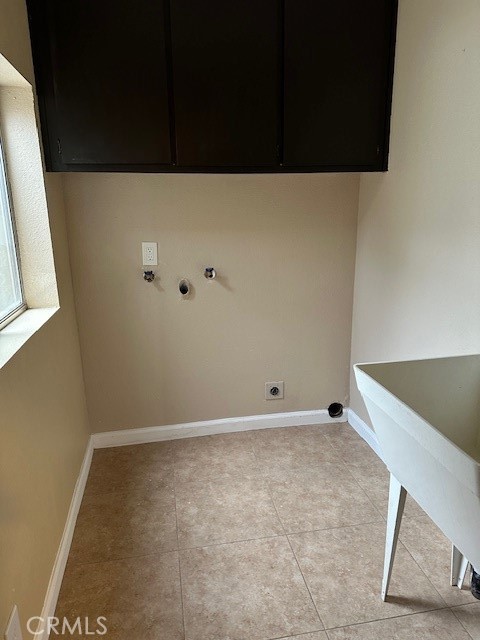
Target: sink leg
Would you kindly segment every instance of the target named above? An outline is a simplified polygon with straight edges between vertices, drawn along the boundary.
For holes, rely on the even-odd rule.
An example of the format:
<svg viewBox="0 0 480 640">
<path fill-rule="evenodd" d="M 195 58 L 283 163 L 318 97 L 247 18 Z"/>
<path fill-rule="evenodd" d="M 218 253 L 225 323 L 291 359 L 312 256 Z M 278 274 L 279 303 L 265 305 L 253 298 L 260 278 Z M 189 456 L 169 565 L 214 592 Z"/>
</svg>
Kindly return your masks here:
<svg viewBox="0 0 480 640">
<path fill-rule="evenodd" d="M 384 571 L 381 596 L 385 602 L 388 591 L 392 570 L 401 522 L 407 493 L 405 489 L 391 473 L 390 476 L 390 483 L 387 524 L 384 567 Z"/>
<path fill-rule="evenodd" d="M 469 563 L 465 556 L 452 544 L 451 569 L 451 585 L 462 589 L 463 585 L 466 575 Z"/>
</svg>

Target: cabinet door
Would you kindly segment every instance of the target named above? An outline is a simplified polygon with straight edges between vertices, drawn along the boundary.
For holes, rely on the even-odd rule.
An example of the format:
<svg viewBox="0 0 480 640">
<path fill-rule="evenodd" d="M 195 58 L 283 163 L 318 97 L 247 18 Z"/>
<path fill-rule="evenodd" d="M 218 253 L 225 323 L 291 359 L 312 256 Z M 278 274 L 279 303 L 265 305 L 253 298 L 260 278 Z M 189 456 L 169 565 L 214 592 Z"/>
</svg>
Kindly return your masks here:
<svg viewBox="0 0 480 640">
<path fill-rule="evenodd" d="M 55 120 L 54 125 L 58 139 L 58 148 L 50 151 L 60 153 L 62 163 L 66 165 L 90 165 L 155 164 L 170 163 L 171 159 L 163 2 L 149 0 L 46 0 L 49 32 L 51 73 L 53 77 L 53 112 L 49 112 L 47 118 Z"/>
<path fill-rule="evenodd" d="M 279 45 L 278 0 L 171 0 L 173 81 L 178 165 L 189 167 L 239 167 L 275 165 L 277 159 L 277 106 L 280 84 L 278 74 Z"/>
<path fill-rule="evenodd" d="M 382 169 L 385 163 L 390 103 L 390 81 L 396 1 L 390 0 L 285 0 L 284 164 L 294 166 L 309 165 L 323 167 Z"/>
</svg>

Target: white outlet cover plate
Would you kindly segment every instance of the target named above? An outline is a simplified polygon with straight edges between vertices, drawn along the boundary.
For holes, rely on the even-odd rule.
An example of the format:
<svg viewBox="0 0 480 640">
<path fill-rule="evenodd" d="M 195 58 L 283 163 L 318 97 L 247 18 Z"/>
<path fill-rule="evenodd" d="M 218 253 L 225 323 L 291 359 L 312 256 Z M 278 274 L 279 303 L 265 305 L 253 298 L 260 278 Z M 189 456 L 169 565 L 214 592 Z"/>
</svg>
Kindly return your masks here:
<svg viewBox="0 0 480 640">
<path fill-rule="evenodd" d="M 15 605 L 6 628 L 5 635 L 5 640 L 23 640 L 18 612 L 17 606 Z"/>
<path fill-rule="evenodd" d="M 142 258 L 143 266 L 158 266 L 158 250 L 156 242 L 142 242 Z"/>
<path fill-rule="evenodd" d="M 284 381 L 278 381 L 276 382 L 265 382 L 265 400 L 276 400 L 284 398 Z M 278 387 L 278 394 L 274 396 L 271 392 L 273 387 Z"/>
</svg>

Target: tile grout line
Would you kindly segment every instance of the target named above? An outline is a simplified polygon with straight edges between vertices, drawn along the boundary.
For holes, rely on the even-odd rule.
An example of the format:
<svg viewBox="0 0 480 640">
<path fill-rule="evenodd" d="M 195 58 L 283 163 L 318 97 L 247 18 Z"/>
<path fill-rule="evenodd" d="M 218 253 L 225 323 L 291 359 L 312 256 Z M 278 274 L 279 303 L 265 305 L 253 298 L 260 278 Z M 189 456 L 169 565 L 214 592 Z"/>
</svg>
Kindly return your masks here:
<svg viewBox="0 0 480 640">
<path fill-rule="evenodd" d="M 473 635 L 472 637 L 468 630 L 460 619 L 456 614 L 454 610 L 456 607 L 460 607 L 472 605 L 475 605 L 475 603 L 468 603 L 464 605 L 457 605 L 454 607 L 450 607 L 450 610 L 463 629 L 464 629 L 468 636 L 473 640 L 474 640 Z"/>
<path fill-rule="evenodd" d="M 320 633 L 326 634 L 326 629 L 321 629 L 323 630 L 318 630 L 309 632 L 305 632 L 288 636 L 277 636 L 266 639 L 264 640 L 289 640 L 298 638 L 300 640 L 305 637 L 309 635 Z"/>
<path fill-rule="evenodd" d="M 449 610 L 449 607 L 434 607 L 436 608 L 420 611 L 411 612 L 383 618 L 378 618 L 371 620 L 344 625 L 332 627 L 325 629 L 326 632 L 335 630 L 339 629 L 343 629 L 351 627 L 357 627 L 370 624 L 377 623 L 406 618 L 433 613 L 440 611 L 445 611 Z M 455 619 L 457 619 L 455 615 Z"/>
<path fill-rule="evenodd" d="M 363 486 L 357 479 L 351 469 L 350 465 L 342 459 L 341 461 L 347 469 L 348 472 L 351 477 L 360 488 L 366 496 L 371 504 L 379 514 L 383 522 L 387 522 L 387 517 L 380 509 L 375 502 L 373 498 L 371 498 L 367 491 Z M 402 518 L 406 518 L 409 520 L 417 520 L 421 518 L 429 518 L 427 514 L 422 510 L 422 515 L 409 516 L 404 514 Z M 326 436 L 329 444 L 334 450 L 337 453 L 335 449 L 335 445 L 332 444 L 330 436 Z M 381 458 L 377 456 L 379 461 L 382 462 L 387 470 L 388 471 L 387 467 Z M 360 436 L 357 437 L 361 440 Z"/>
<path fill-rule="evenodd" d="M 452 605 L 448 603 L 440 592 L 438 591 L 433 582 L 420 565 L 417 561 L 413 554 L 410 550 L 407 545 L 401 538 L 401 528 L 399 534 L 398 542 L 406 551 L 410 556 L 414 562 L 427 579 L 433 588 L 445 604 L 443 608 L 447 608 L 451 609 L 457 606 L 464 606 L 470 604 L 476 604 L 468 601 L 464 603 L 456 605 Z M 425 513 L 425 518 L 430 519 Z M 458 587 L 452 587 L 452 589 L 456 589 Z"/>
<path fill-rule="evenodd" d="M 290 541 L 282 521 L 279 514 L 272 494 L 268 477 L 264 477 L 262 474 L 269 495 L 279 522 L 284 532 L 284 536 L 286 539 L 290 548 L 297 566 L 306 588 L 315 611 L 324 631 L 325 625 L 321 617 L 306 580 Z M 254 438 L 252 441 L 252 448 L 257 465 L 260 471 L 260 466 L 255 449 Z"/>
<path fill-rule="evenodd" d="M 380 510 L 364 488 L 358 481 L 355 477 L 351 470 L 349 465 L 341 458 L 340 459 L 345 467 L 349 475 L 353 480 L 358 487 L 359 487 L 375 510 L 377 512 L 378 512 L 383 522 L 386 522 L 386 519 Z M 330 440 L 330 438 L 326 437 L 328 443 L 330 447 L 334 450 L 337 455 L 339 455 L 337 451 L 334 446 Z"/>
<path fill-rule="evenodd" d="M 387 521 L 387 517 L 380 509 L 375 502 L 370 496 L 367 491 L 359 481 L 358 481 L 347 462 L 341 459 L 342 463 L 346 466 L 348 472 L 357 485 L 361 488 L 363 492 L 367 497 L 373 506 L 380 515 L 383 521 L 386 522 Z M 422 513 L 419 515 L 403 515 L 403 519 L 413 520 L 417 520 L 422 518 L 426 518 L 430 519 L 428 515 L 418 506 Z M 335 446 L 331 443 L 332 436 L 326 435 L 326 439 L 327 438 L 331 447 L 336 451 Z M 384 466 L 388 473 L 388 469 L 382 459 L 376 454 L 375 454 L 379 462 L 381 462 Z M 360 442 L 364 443 L 361 437 L 357 433 L 357 437 Z M 411 496 L 409 497 L 413 500 Z M 375 451 L 371 450 L 375 453 Z"/>
<path fill-rule="evenodd" d="M 300 572 L 306 588 L 308 592 L 313 605 L 323 628 L 322 630 L 325 630 L 326 626 L 319 612 L 316 604 L 303 572 L 288 535 L 286 535 L 286 538 Z"/>
<path fill-rule="evenodd" d="M 349 466 L 339 455 L 327 434 L 323 435 L 324 439 L 335 453 L 355 483 L 365 495 L 372 506 L 382 519 L 382 523 L 386 521 L 379 509 L 362 486 L 357 480 L 351 471 Z M 450 608 L 435 586 L 417 562 L 403 542 L 399 540 L 400 543 L 432 587 L 439 597 L 445 606 L 429 610 L 428 611 L 444 610 Z M 290 534 L 286 534 L 287 539 L 294 555 L 303 578 L 313 603 L 326 632 L 328 637 L 330 637 L 316 606 L 302 570 L 290 541 L 290 535 L 297 535 L 297 533 Z M 338 529 L 347 528 L 360 525 L 349 525 L 346 527 L 334 527 L 327 529 L 319 529 L 316 531 L 325 531 L 331 529 Z M 271 494 L 271 498 L 278 516 L 283 528 L 285 529 L 278 513 L 273 496 Z M 404 615 L 416 615 L 419 611 L 414 613 Z M 376 622 L 383 619 L 368 621 L 371 622 Z M 377 523 L 363 523 L 361 524 L 378 524 Z M 267 484 L 270 491 L 269 483 L 267 478 Z M 310 533 L 308 531 L 300 533 Z M 396 617 L 406 617 L 403 615 Z M 333 627 L 333 629 L 343 627 Z M 367 624 L 365 623 L 355 623 L 358 624 Z M 343 625 L 346 626 L 354 626 L 352 625 Z"/>
<path fill-rule="evenodd" d="M 441 608 L 450 608 L 450 606 L 443 597 L 441 593 L 438 591 L 433 582 L 425 572 L 408 548 L 403 542 L 400 538 L 399 534 L 398 542 L 405 550 L 412 559 L 413 561 L 426 578 L 435 591 L 444 603 L 446 606 Z"/>
<path fill-rule="evenodd" d="M 468 601 L 464 603 L 460 604 L 453 605 L 449 605 L 449 608 L 453 610 L 454 609 L 456 609 L 473 605 L 477 605 L 480 611 L 480 601 L 476 599 L 473 601 Z"/>
<path fill-rule="evenodd" d="M 384 618 L 377 618 L 370 620 L 338 626 L 326 628 L 322 630 L 297 634 L 290 636 L 277 636 L 267 639 L 270 640 L 289 640 L 289 638 L 300 638 L 311 633 L 316 633 L 322 631 L 326 634 L 328 638 L 332 638 L 328 632 L 353 627 L 360 627 L 366 625 L 385 622 L 392 620 L 407 618 L 442 611 L 450 610 L 455 607 L 440 607 L 438 608 L 430 609 L 423 611 L 412 612 Z M 469 637 L 471 636 L 457 617 L 458 616 L 454 616 L 464 629 Z M 466 605 L 456 605 L 459 606 L 469 606 L 468 604 Z M 473 605 L 476 603 L 468 603 Z"/>
<path fill-rule="evenodd" d="M 380 510 L 364 488 L 358 481 L 355 477 L 353 473 L 351 472 L 350 467 L 345 460 L 343 460 L 333 444 L 332 445 L 331 438 L 326 434 L 325 438 L 328 444 L 338 457 L 340 461 L 346 469 L 348 474 L 366 497 L 368 501 L 374 509 L 379 515 L 382 522 L 386 522 L 386 518 L 385 518 Z M 361 440 L 360 436 L 357 437 Z M 352 526 L 357 526 L 355 525 L 349 525 Z"/>
<path fill-rule="evenodd" d="M 330 464 L 337 464 L 345 468 L 352 479 L 365 495 L 368 501 L 377 513 L 379 514 L 380 522 L 385 522 L 386 519 L 370 497 L 351 472 L 348 465 L 341 457 L 330 440 L 330 435 L 319 433 L 318 436 L 326 441 L 327 445 L 335 454 L 338 458 L 338 462 L 334 462 Z M 342 526 L 337 527 L 327 527 L 304 531 L 292 532 L 288 535 L 294 535 L 298 533 L 306 533 L 309 531 L 319 531 L 340 528 L 345 528 Z M 376 521 L 370 521 L 366 523 L 358 523 L 361 524 L 372 524 Z M 355 525 L 345 525 L 345 527 L 352 526 L 357 526 Z M 290 427 L 294 429 L 299 427 Z"/>
<path fill-rule="evenodd" d="M 340 526 L 289 532 L 273 535 L 260 536 L 253 538 L 244 538 L 189 547 L 185 547 L 179 546 L 178 549 L 173 549 L 161 551 L 156 551 L 135 555 L 124 556 L 116 558 L 111 558 L 89 562 L 72 562 L 72 565 L 79 566 L 83 566 L 99 564 L 110 562 L 118 562 L 126 560 L 142 558 L 153 556 L 163 555 L 176 552 L 193 550 L 233 544 L 258 540 L 262 540 L 278 538 L 288 536 L 293 536 L 311 533 L 353 528 L 358 526 L 379 524 L 383 524 L 378 521 L 371 521 L 363 523 Z M 279 517 L 281 527 L 284 529 L 282 522 Z M 467 604 L 476 604 L 474 603 L 464 603 Z"/>
<path fill-rule="evenodd" d="M 404 543 L 399 535 L 399 542 L 425 577 L 445 605 L 446 606 L 435 610 L 442 610 L 450 607 L 450 606 L 443 597 L 441 593 L 436 589 L 435 585 L 417 561 L 406 545 Z M 357 485 L 358 485 L 373 506 L 382 518 L 383 522 L 386 522 L 387 518 L 382 513 L 368 493 L 355 477 L 347 463 L 344 462 L 348 472 Z M 412 516 L 410 519 L 428 518 L 428 515 L 424 513 L 422 516 Z M 331 447 L 335 449 L 334 445 L 331 443 L 330 438 L 327 438 Z"/>
<path fill-rule="evenodd" d="M 439 607 L 434 610 L 446 609 L 444 608 L 449 608 L 449 605 L 435 586 L 435 585 L 417 561 L 406 545 L 405 545 L 400 537 L 401 529 L 400 527 L 398 540 L 397 545 L 400 545 L 406 552 L 410 556 L 414 563 L 425 577 L 431 586 L 437 594 L 445 606 L 443 607 Z"/>
<path fill-rule="evenodd" d="M 181 608 L 182 614 L 182 618 L 183 634 L 184 640 L 186 640 L 186 631 L 185 612 L 183 592 L 182 574 L 181 567 L 180 549 L 179 540 L 179 535 L 178 520 L 177 509 L 176 486 L 176 479 L 175 475 L 176 459 L 177 456 L 176 451 L 176 447 L 174 447 L 173 454 L 173 486 L 174 498 L 175 512 L 176 532 L 177 542 L 178 564 L 179 575 L 180 593 Z"/>
<path fill-rule="evenodd" d="M 287 533 L 280 517 L 271 491 L 270 484 L 267 476 L 263 474 L 255 449 L 256 438 L 253 436 L 249 444 L 254 456 L 257 468 L 266 487 L 279 522 L 284 533 L 283 535 L 264 536 L 255 538 L 249 538 L 242 540 L 215 543 L 196 547 L 187 547 L 181 548 L 179 544 L 178 517 L 177 518 L 175 469 L 176 453 L 173 451 L 173 481 L 177 542 L 177 548 L 179 568 L 180 586 L 184 635 L 185 633 L 185 619 L 181 570 L 180 555 L 180 550 L 197 549 L 213 546 L 219 546 L 227 544 L 234 544 L 249 541 L 266 539 L 271 538 L 286 537 L 289 544 L 306 587 L 318 616 L 322 624 L 324 623 L 319 614 L 304 575 L 290 541 L 290 536 L 319 531 L 327 531 L 330 529 L 344 529 L 359 526 L 355 524 L 338 527 L 331 527 L 291 533 Z M 448 605 L 442 596 L 437 590 L 434 585 L 412 555 L 407 547 L 402 542 L 402 545 L 434 589 L 438 594 L 442 602 L 445 602 L 445 606 L 435 608 L 424 611 L 420 611 L 403 614 L 357 623 L 335 627 L 317 631 L 323 631 L 330 638 L 329 630 L 339 629 L 352 626 L 356 626 L 399 618 L 414 616 L 436 611 L 450 610 L 463 629 L 464 626 L 455 614 L 454 609 L 476 603 L 468 602 L 464 604 L 452 605 Z M 81 564 L 96 564 L 104 562 L 119 561 L 135 558 L 155 555 L 155 556 L 173 552 L 173 550 L 143 554 L 140 556 L 128 556 L 125 558 L 121 558 L 102 560 L 92 563 L 78 563 Z M 376 511 L 380 511 L 350 470 L 347 463 L 339 457 L 342 465 L 347 467 L 348 473 L 367 496 L 368 500 L 372 503 Z M 300 638 L 307 633 L 316 633 L 314 632 L 306 632 L 292 636 L 287 636 L 278 637 L 278 640 L 289 637 Z M 330 438 L 325 438 L 329 446 L 335 450 L 334 445 L 330 442 Z M 379 524 L 374 522 L 372 523 L 360 523 L 365 525 L 372 524 Z M 471 637 L 468 631 L 465 629 L 466 634 Z M 418 516 L 418 518 L 427 516 Z M 125 493 L 132 493 L 128 491 Z"/>
</svg>

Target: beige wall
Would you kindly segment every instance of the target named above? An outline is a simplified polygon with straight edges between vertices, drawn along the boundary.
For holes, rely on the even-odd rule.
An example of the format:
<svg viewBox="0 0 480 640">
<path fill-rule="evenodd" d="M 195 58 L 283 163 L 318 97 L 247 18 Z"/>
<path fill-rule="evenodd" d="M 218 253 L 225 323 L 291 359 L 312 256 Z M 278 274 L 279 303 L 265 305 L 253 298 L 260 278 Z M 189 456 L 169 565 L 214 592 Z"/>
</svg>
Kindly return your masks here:
<svg viewBox="0 0 480 640">
<path fill-rule="evenodd" d="M 358 175 L 132 175 L 70 174 L 65 177 L 69 240 L 89 410 L 93 431 L 98 431 L 284 411 L 324 408 L 332 401 L 346 402 L 348 394 L 349 358 L 358 186 Z M 152 285 L 141 280 L 141 240 L 159 242 L 158 280 Z M 285 400 L 264 401 L 264 382 L 285 380 Z M 181 277 L 190 279 L 196 290 L 192 299 L 181 301 L 176 284 Z M 214 283 L 203 278 L 203 268 L 209 264 L 217 268 L 220 277 Z"/>
<path fill-rule="evenodd" d="M 400 0 L 394 91 L 390 167 L 388 174 L 365 175 L 361 177 L 352 348 L 352 362 L 417 358 L 478 352 L 480 348 L 480 85 L 477 78 L 480 65 L 480 3 L 476 0 Z M 351 406 L 366 420 L 367 415 L 352 377 Z"/>
<path fill-rule="evenodd" d="M 73 490 L 89 434 L 70 275 L 66 236 L 61 176 L 48 176 L 47 193 L 61 308 L 0 371 L 0 636 L 2 634 L 13 604 L 17 602 L 23 623 L 30 616 L 40 614 L 54 560 L 59 544 Z M 29 81 L 33 80 L 25 5 L 21 0 L 0 0 L 0 51 Z"/>
</svg>

